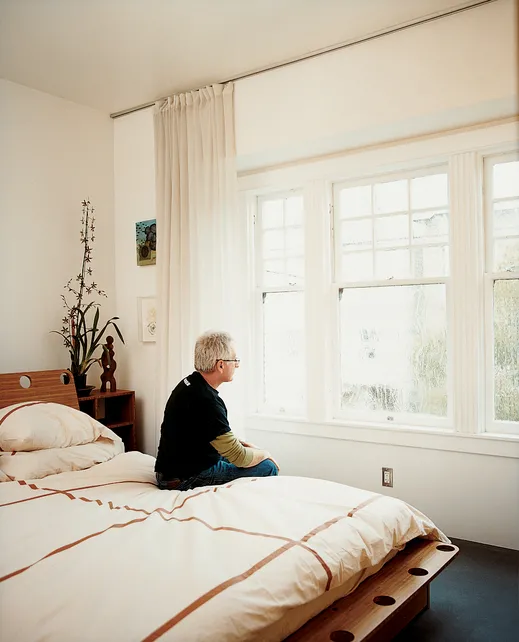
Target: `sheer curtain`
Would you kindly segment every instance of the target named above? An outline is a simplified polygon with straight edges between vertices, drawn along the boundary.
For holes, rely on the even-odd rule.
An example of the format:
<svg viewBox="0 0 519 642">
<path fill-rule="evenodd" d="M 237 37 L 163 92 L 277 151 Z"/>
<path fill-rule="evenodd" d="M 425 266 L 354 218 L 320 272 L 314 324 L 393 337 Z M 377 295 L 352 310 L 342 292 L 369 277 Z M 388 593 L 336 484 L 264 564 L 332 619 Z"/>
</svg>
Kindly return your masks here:
<svg viewBox="0 0 519 642">
<path fill-rule="evenodd" d="M 212 86 L 171 97 L 155 106 L 154 118 L 157 210 L 157 298 L 158 315 L 156 411 L 158 437 L 165 404 L 172 389 L 181 378 L 192 372 L 194 343 L 200 333 L 209 329 L 225 329 L 238 339 L 243 335 L 244 278 L 246 263 L 246 225 L 239 220 L 237 206 L 233 97 L 233 84 Z"/>
</svg>

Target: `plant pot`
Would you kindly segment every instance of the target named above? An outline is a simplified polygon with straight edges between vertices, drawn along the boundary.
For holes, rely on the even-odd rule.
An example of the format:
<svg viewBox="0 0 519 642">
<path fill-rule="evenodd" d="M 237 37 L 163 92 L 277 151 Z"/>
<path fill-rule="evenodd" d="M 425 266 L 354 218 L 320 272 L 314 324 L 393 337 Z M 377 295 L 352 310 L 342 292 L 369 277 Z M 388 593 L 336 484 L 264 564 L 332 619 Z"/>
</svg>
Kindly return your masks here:
<svg viewBox="0 0 519 642">
<path fill-rule="evenodd" d="M 79 396 L 79 390 L 84 390 L 86 387 L 86 381 L 87 377 L 86 373 L 81 375 L 75 375 L 74 377 L 74 381 L 76 389 L 76 390 Z"/>
</svg>

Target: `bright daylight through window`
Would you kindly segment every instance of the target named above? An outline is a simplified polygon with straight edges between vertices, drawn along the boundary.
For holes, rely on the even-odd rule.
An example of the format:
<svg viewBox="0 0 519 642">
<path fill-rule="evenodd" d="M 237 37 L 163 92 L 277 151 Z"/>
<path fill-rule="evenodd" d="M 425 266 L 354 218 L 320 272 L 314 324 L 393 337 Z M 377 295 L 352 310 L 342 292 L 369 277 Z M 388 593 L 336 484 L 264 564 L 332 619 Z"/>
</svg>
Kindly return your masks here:
<svg viewBox="0 0 519 642">
<path fill-rule="evenodd" d="M 403 426 L 475 434 L 519 435 L 519 157 L 516 151 L 484 156 L 474 152 L 460 152 L 431 164 L 372 175 L 364 169 L 362 178 L 343 181 L 308 179 L 300 190 L 255 197 L 256 354 L 258 359 L 256 410 L 261 413 L 350 426 Z"/>
<path fill-rule="evenodd" d="M 260 200 L 258 204 L 258 224 L 256 229 L 257 253 L 257 284 L 261 297 L 261 341 L 263 356 L 262 408 L 266 411 L 302 415 L 305 411 L 305 382 L 304 317 L 304 250 L 303 197 L 299 194 L 292 194 L 285 197 L 279 196 Z"/>
<path fill-rule="evenodd" d="M 397 421 L 401 423 L 428 423 L 428 416 L 438 423 L 438 417 L 446 417 L 448 411 L 446 278 L 449 272 L 448 251 L 448 181 L 446 172 L 436 170 L 426 175 L 410 176 L 353 186 L 336 185 L 334 192 L 336 266 L 336 282 L 338 286 L 341 375 L 340 406 L 342 416 L 374 421 Z"/>
<path fill-rule="evenodd" d="M 488 382 L 489 399 L 488 406 L 492 413 L 488 423 L 496 422 L 501 425 L 494 426 L 494 430 L 502 432 L 513 422 L 519 422 L 519 161 L 509 158 L 498 157 L 487 161 L 486 182 L 488 196 L 487 205 L 487 277 L 490 282 L 487 286 L 491 294 L 488 298 L 488 314 L 491 319 L 491 337 L 489 358 L 491 366 L 488 370 L 492 377 Z"/>
</svg>

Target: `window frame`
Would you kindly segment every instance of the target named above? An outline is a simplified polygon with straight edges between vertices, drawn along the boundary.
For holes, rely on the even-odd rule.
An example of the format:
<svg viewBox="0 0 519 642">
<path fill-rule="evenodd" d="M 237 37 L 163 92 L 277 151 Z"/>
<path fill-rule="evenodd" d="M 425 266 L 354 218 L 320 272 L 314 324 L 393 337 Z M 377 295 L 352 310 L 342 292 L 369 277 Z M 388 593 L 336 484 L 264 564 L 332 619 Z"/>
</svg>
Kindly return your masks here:
<svg viewBox="0 0 519 642">
<path fill-rule="evenodd" d="M 496 164 L 512 161 L 519 161 L 519 149 L 515 150 L 483 156 L 484 229 L 485 233 L 484 250 L 485 255 L 484 268 L 484 316 L 485 358 L 484 394 L 485 402 L 484 423 L 483 430 L 487 433 L 499 435 L 519 435 L 519 421 L 495 420 L 495 379 L 494 356 L 494 285 L 496 281 L 507 280 L 519 280 L 519 270 L 502 272 L 495 272 L 493 267 L 494 249 L 493 216 L 493 169 Z"/>
<path fill-rule="evenodd" d="M 340 224 L 340 214 L 336 205 L 339 201 L 339 194 L 341 189 L 402 180 L 408 180 L 408 195 L 409 241 L 407 245 L 402 247 L 412 248 L 412 224 L 414 211 L 411 207 L 410 187 L 412 179 L 439 174 L 447 174 L 449 195 L 451 178 L 447 160 L 425 165 L 411 165 L 399 171 L 380 172 L 357 179 L 351 178 L 345 181 L 334 181 L 332 185 L 332 209 L 333 267 L 332 288 L 334 304 L 334 333 L 337 346 L 334 356 L 333 370 L 334 374 L 333 381 L 332 419 L 349 423 L 388 427 L 395 425 L 399 426 L 445 430 L 453 430 L 454 423 L 453 402 L 454 395 L 452 359 L 451 296 L 451 205 L 449 196 L 447 206 L 449 217 L 449 234 L 447 243 L 421 243 L 418 247 L 434 247 L 447 246 L 449 253 L 449 268 L 446 276 L 426 277 L 391 278 L 381 279 L 374 276 L 373 280 L 347 281 L 340 280 L 341 243 L 340 234 L 336 233 Z M 340 291 L 346 289 L 376 287 L 390 287 L 424 285 L 445 285 L 447 359 L 447 413 L 444 417 L 432 415 L 405 413 L 391 413 L 392 420 L 387 419 L 387 413 L 346 410 L 341 407 L 340 309 Z M 372 202 L 372 251 L 374 261 L 375 247 L 375 220 L 392 214 L 375 215 Z M 351 217 L 353 221 L 361 217 Z"/>
<path fill-rule="evenodd" d="M 257 413 L 281 417 L 300 418 L 306 417 L 306 407 L 301 408 L 301 412 L 289 407 L 285 412 L 281 413 L 279 408 L 267 402 L 265 398 L 264 347 L 264 326 L 263 303 L 265 294 L 292 292 L 305 292 L 306 283 L 304 279 L 302 284 L 272 286 L 263 284 L 263 235 L 257 231 L 259 224 L 261 230 L 262 203 L 299 196 L 303 199 L 303 224 L 304 246 L 303 260 L 305 256 L 306 242 L 304 191 L 299 186 L 289 189 L 263 193 L 254 196 L 253 215 L 253 243 L 254 263 L 253 276 L 255 321 L 254 338 L 254 350 L 256 363 L 254 388 L 256 392 L 254 396 L 254 405 Z M 303 360 L 306 368 L 306 342 Z M 305 334 L 306 336 L 306 319 L 304 319 Z M 305 385 L 305 400 L 307 395 L 307 390 Z"/>
<path fill-rule="evenodd" d="M 451 367 L 454 386 L 454 429 L 429 428 L 416 426 L 365 424 L 357 422 L 333 419 L 331 408 L 335 357 L 337 353 L 334 306 L 336 299 L 331 287 L 333 266 L 331 224 L 324 227 L 322 221 L 331 219 L 332 183 L 448 163 L 450 173 L 463 176 L 463 183 L 452 193 L 452 181 L 449 188 L 450 232 L 452 238 L 454 214 L 466 225 L 465 218 L 483 224 L 483 189 L 479 174 L 483 172 L 483 158 L 517 150 L 517 125 L 515 121 L 497 121 L 478 127 L 470 127 L 363 148 L 351 149 L 324 156 L 314 156 L 281 165 L 244 170 L 237 175 L 242 212 L 247 214 L 248 275 L 251 297 L 248 312 L 244 317 L 244 331 L 249 338 L 246 348 L 249 364 L 246 385 L 249 402 L 244 421 L 245 429 L 374 444 L 382 444 L 519 459 L 519 435 L 484 432 L 483 390 L 479 381 L 485 376 L 483 330 L 484 323 L 483 266 L 468 258 L 484 254 L 474 246 L 484 243 L 483 229 L 475 231 L 477 238 L 460 241 L 460 229 L 455 230 L 464 252 L 457 265 L 450 251 L 451 276 L 450 301 L 453 343 L 449 348 L 453 356 Z M 306 282 L 307 336 L 308 384 L 308 418 L 295 418 L 258 412 L 256 405 L 258 375 L 261 365 L 257 352 L 256 325 L 257 309 L 251 314 L 255 284 L 253 280 L 253 218 L 257 196 L 289 191 L 294 188 L 304 189 L 307 258 L 318 271 Z M 455 274 L 470 272 L 474 276 L 470 294 L 456 286 Z M 324 252 L 316 258 L 308 245 L 309 236 L 318 237 Z M 454 311 L 468 306 L 470 325 L 457 322 Z M 316 333 L 322 334 L 322 341 L 315 341 Z"/>
</svg>

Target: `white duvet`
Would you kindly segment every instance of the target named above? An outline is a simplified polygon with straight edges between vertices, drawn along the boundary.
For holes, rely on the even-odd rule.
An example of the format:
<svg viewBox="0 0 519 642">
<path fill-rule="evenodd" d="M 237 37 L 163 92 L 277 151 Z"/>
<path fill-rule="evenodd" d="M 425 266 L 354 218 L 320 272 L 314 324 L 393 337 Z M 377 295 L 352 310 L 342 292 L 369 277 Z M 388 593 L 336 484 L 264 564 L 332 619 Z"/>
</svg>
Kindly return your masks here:
<svg viewBox="0 0 519 642">
<path fill-rule="evenodd" d="M 426 516 L 400 500 L 327 481 L 283 476 L 258 479 L 244 479 L 222 486 L 201 488 L 186 492 L 158 490 L 154 483 L 154 458 L 132 451 L 85 470 L 54 475 L 33 481 L 14 481 L 0 484 L 0 639 L 9 642 L 120 642 L 160 640 L 182 642 L 266 642 L 280 638 L 278 623 L 286 619 L 292 610 L 305 605 L 380 562 L 416 536 L 449 541 Z"/>
</svg>

